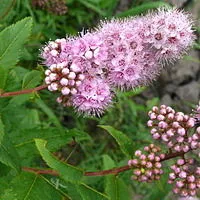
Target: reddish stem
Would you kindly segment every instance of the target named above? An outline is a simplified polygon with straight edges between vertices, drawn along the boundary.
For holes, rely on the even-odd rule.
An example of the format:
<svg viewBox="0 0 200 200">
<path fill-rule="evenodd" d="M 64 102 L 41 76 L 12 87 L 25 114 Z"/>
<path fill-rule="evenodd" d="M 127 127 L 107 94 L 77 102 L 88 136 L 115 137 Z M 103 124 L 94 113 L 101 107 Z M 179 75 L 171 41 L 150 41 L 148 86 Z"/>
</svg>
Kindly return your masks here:
<svg viewBox="0 0 200 200">
<path fill-rule="evenodd" d="M 58 176 L 59 174 L 57 171 L 48 169 L 39 169 L 28 167 L 22 167 L 22 170 L 27 172 L 39 174 L 48 174 L 49 175 Z"/>
<path fill-rule="evenodd" d="M 107 170 L 105 170 L 94 172 L 84 172 L 84 176 L 103 176 L 111 174 L 116 175 L 122 172 L 132 169 L 132 167 L 131 167 L 127 165 L 117 168 L 115 168 Z M 22 170 L 25 171 L 38 174 L 47 174 L 55 176 L 58 176 L 59 174 L 58 172 L 54 170 L 44 169 L 39 169 L 27 167 L 23 167 Z M 184 152 L 175 152 L 177 153 L 172 153 L 166 154 L 165 158 L 161 160 L 161 162 L 177 157 L 182 156 L 186 153 Z"/>
<path fill-rule="evenodd" d="M 35 88 L 31 89 L 27 89 L 13 92 L 9 92 L 0 94 L 0 98 L 5 97 L 14 96 L 24 94 L 30 93 L 45 89 L 46 87 L 47 89 L 47 85 L 42 85 L 40 86 L 39 86 Z"/>
</svg>

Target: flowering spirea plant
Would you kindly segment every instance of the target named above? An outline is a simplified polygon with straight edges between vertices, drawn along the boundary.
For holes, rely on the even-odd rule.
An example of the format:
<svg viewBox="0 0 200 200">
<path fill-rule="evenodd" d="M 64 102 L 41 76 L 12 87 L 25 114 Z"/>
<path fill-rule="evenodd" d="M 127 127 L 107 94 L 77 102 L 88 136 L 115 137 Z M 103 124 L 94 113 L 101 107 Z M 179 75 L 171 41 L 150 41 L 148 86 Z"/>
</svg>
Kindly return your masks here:
<svg viewBox="0 0 200 200">
<path fill-rule="evenodd" d="M 147 85 L 155 79 L 160 72 L 164 63 L 180 58 L 191 46 L 195 38 L 192 28 L 192 22 L 189 15 L 182 11 L 175 9 L 161 9 L 156 12 L 141 17 L 122 19 L 114 19 L 110 21 L 105 21 L 100 24 L 95 31 L 83 33 L 78 37 L 71 37 L 59 39 L 49 42 L 42 50 L 41 56 L 44 60 L 44 64 L 50 68 L 45 71 L 46 76 L 45 81 L 50 91 L 59 91 L 62 95 L 56 100 L 66 106 L 71 106 L 75 107 L 77 111 L 89 115 L 101 114 L 112 102 L 113 94 L 117 88 L 123 90 L 132 89 L 141 86 Z"/>
<path fill-rule="evenodd" d="M 21 54 L 25 58 L 29 51 L 24 51 L 24 43 L 30 37 L 32 24 L 47 21 L 52 25 L 63 27 L 62 20 L 48 20 L 50 15 L 44 17 L 41 11 L 33 12 L 26 2 L 18 1 L 16 10 L 21 10 L 21 5 L 28 7 L 30 12 L 36 18 L 27 17 L 12 25 L 0 31 L 0 200 L 19 200 L 23 199 L 36 200 L 61 200 L 65 199 L 86 200 L 108 200 L 123 199 L 128 200 L 133 198 L 133 193 L 141 195 L 141 199 L 164 199 L 172 191 L 178 196 L 186 197 L 199 195 L 200 183 L 199 151 L 200 145 L 200 105 L 190 114 L 185 114 L 166 105 L 153 106 L 154 98 L 148 104 L 154 107 L 148 112 L 146 105 L 139 105 L 131 98 L 144 90 L 119 94 L 118 103 L 103 119 L 82 119 L 72 116 L 70 111 L 66 113 L 61 107 L 51 107 L 51 100 L 49 94 L 37 92 L 46 89 L 58 93 L 57 102 L 65 106 L 73 106 L 77 112 L 87 115 L 101 115 L 112 103 L 117 90 L 130 90 L 151 83 L 159 74 L 164 64 L 180 58 L 191 45 L 195 38 L 191 27 L 192 23 L 188 14 L 174 9 L 161 9 L 156 12 L 140 17 L 103 21 L 95 30 L 83 33 L 78 37 L 68 37 L 51 41 L 42 48 L 41 55 L 44 64 L 49 67 L 45 71 L 45 85 L 43 81 L 43 71 L 41 66 L 33 70 L 26 66 L 30 58 L 23 60 L 17 65 Z M 56 2 L 64 2 L 64 0 L 49 1 L 45 0 L 35 0 L 42 6 L 48 2 L 52 5 Z M 3 7 L 12 8 L 13 1 L 3 0 Z M 145 119 L 142 115 L 148 114 L 147 127 L 149 131 L 149 137 L 145 137 L 148 132 L 144 125 Z M 159 181 L 159 187 L 151 187 L 149 183 Z M 7 24 L 12 17 L 6 17 L 3 26 Z M 4 16 L 0 8 L 0 17 L 4 17 L 10 9 L 6 10 Z M 130 171 L 124 176 L 118 176 L 121 172 Z M 35 30 L 43 29 L 44 25 L 40 24 Z M 76 5 L 78 1 L 71 1 L 69 5 Z M 61 34 L 58 30 L 53 28 L 51 35 L 55 32 Z M 89 178 L 93 176 L 107 176 L 103 178 Z M 34 44 L 38 38 L 32 37 Z M 26 48 L 32 48 L 31 42 Z M 101 171 L 89 171 L 96 168 Z M 147 184 L 137 184 L 137 181 L 142 182 Z M 159 190 L 167 185 L 164 191 Z M 50 36 L 45 30 L 45 36 Z M 112 137 L 106 137 L 106 132 Z M 118 126 L 122 130 L 115 130 Z M 145 143 L 143 147 L 137 145 Z M 133 188 L 129 187 L 133 181 Z M 138 185 L 135 192 L 134 185 Z M 145 10 L 149 7 L 144 4 Z M 85 4 L 86 0 L 79 2 Z M 102 14 L 104 10 L 98 9 Z M 13 17 L 16 12 L 11 12 Z M 38 35 L 44 35 L 40 31 Z M 126 134 L 121 131 L 130 132 Z M 123 167 L 121 163 L 126 163 Z M 94 136 L 94 140 L 90 137 Z M 127 179 L 127 175 L 131 177 Z"/>
<path fill-rule="evenodd" d="M 169 159 L 174 157 L 181 156 L 181 158 L 177 160 L 175 164 L 170 167 L 172 171 L 169 175 L 168 184 L 174 184 L 173 192 L 182 196 L 195 196 L 197 191 L 200 187 L 200 167 L 194 165 L 194 159 L 190 158 L 186 158 L 186 153 L 200 148 L 200 130 L 199 121 L 200 119 L 198 114 L 199 112 L 199 105 L 190 116 L 185 114 L 181 112 L 175 112 L 175 110 L 170 107 L 165 105 L 161 105 L 160 107 L 154 106 L 148 114 L 150 119 L 147 124 L 151 129 L 151 134 L 153 139 L 161 143 L 165 144 L 165 149 L 168 148 L 168 153 L 162 153 L 161 147 L 152 144 L 143 148 L 146 153 L 147 154 L 143 154 L 139 149 L 135 153 L 136 158 L 128 161 L 128 165 L 134 169 L 133 174 L 134 174 L 133 179 L 143 182 L 150 182 L 153 180 L 158 180 L 163 172 L 161 162 Z"/>
</svg>

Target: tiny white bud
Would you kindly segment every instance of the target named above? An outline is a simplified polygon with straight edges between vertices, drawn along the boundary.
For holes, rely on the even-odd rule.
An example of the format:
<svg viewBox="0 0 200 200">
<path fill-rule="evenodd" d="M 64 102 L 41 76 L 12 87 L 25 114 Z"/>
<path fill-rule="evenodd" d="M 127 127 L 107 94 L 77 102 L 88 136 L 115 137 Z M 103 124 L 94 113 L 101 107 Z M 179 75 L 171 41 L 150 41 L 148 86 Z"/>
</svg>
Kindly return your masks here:
<svg viewBox="0 0 200 200">
<path fill-rule="evenodd" d="M 57 66 L 58 69 L 62 69 L 68 64 L 64 62 L 60 63 L 58 63 Z"/>
<path fill-rule="evenodd" d="M 63 70 L 62 68 L 62 74 L 65 75 L 69 74 L 69 69 L 68 68 L 64 68 Z"/>
<path fill-rule="evenodd" d="M 53 90 L 51 86 L 50 84 L 48 87 L 49 92 L 50 91 L 54 91 Z"/>
<path fill-rule="evenodd" d="M 51 74 L 51 72 L 48 68 L 46 71 L 45 69 L 45 75 L 47 76 Z"/>
<path fill-rule="evenodd" d="M 51 81 L 55 81 L 57 78 L 57 74 L 53 73 L 52 72 L 49 76 L 49 77 Z"/>
<path fill-rule="evenodd" d="M 60 81 L 60 84 L 63 85 L 68 85 L 68 79 L 64 78 L 63 77 Z"/>
<path fill-rule="evenodd" d="M 56 39 L 55 41 L 56 43 L 60 43 L 61 39 Z"/>
<path fill-rule="evenodd" d="M 68 76 L 68 78 L 73 80 L 74 78 L 75 80 L 76 74 L 74 72 L 70 72 Z"/>
<path fill-rule="evenodd" d="M 44 50 L 44 52 L 48 52 L 50 50 L 49 47 L 45 47 Z"/>
<path fill-rule="evenodd" d="M 56 99 L 57 103 L 62 103 L 62 99 L 63 98 L 59 97 Z"/>
<path fill-rule="evenodd" d="M 78 77 L 79 81 L 80 79 L 81 81 L 85 79 L 85 75 L 83 74 L 79 74 Z"/>
<path fill-rule="evenodd" d="M 88 50 L 85 54 L 85 58 L 90 59 L 93 57 L 93 52 L 89 50 L 89 52 Z"/>
<path fill-rule="evenodd" d="M 52 64 L 50 67 L 51 72 L 52 71 L 55 71 L 57 67 L 56 64 Z"/>
<path fill-rule="evenodd" d="M 71 94 L 73 95 L 77 94 L 77 90 L 74 88 L 71 89 Z"/>
<path fill-rule="evenodd" d="M 54 50 L 50 50 L 52 51 L 50 52 L 52 56 L 57 56 L 58 55 L 58 51 Z"/>
<path fill-rule="evenodd" d="M 82 82 L 83 81 L 76 81 L 75 85 L 78 86 L 80 86 Z"/>
<path fill-rule="evenodd" d="M 54 82 L 54 83 L 51 84 L 51 87 L 53 91 L 59 90 L 58 89 L 58 84 Z"/>
<path fill-rule="evenodd" d="M 68 95 L 70 93 L 70 89 L 68 87 L 64 87 L 61 89 L 61 93 L 64 95 Z"/>
<path fill-rule="evenodd" d="M 45 79 L 45 83 L 48 84 L 52 83 L 51 82 L 49 77 L 47 76 Z"/>
<path fill-rule="evenodd" d="M 75 85 L 75 81 L 73 80 L 69 80 L 69 84 L 70 86 L 74 86 Z"/>
<path fill-rule="evenodd" d="M 80 72 L 81 71 L 79 66 L 78 66 L 74 63 L 72 63 L 71 67 L 70 65 L 70 70 L 74 72 Z"/>
<path fill-rule="evenodd" d="M 58 48 L 58 44 L 54 42 L 50 42 L 50 45 L 53 49 Z"/>
</svg>

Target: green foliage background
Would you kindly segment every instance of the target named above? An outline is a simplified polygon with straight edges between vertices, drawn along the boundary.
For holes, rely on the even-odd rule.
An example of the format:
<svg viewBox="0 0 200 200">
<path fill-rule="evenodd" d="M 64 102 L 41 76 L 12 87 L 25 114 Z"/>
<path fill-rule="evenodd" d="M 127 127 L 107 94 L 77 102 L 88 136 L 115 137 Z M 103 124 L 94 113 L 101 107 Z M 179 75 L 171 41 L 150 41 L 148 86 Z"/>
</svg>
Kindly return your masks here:
<svg viewBox="0 0 200 200">
<path fill-rule="evenodd" d="M 134 91 L 118 93 L 113 106 L 105 114 L 102 118 L 84 118 L 75 114 L 71 108 L 64 108 L 55 102 L 56 95 L 45 90 L 40 92 L 5 98 L 0 98 L 0 200 L 65 200 L 69 199 L 78 200 L 102 200 L 106 199 L 115 200 L 143 199 L 158 200 L 166 198 L 170 189 L 166 184 L 166 175 L 158 182 L 151 184 L 142 184 L 131 181 L 131 171 L 126 172 L 117 176 L 111 175 L 104 177 L 85 177 L 83 172 L 108 169 L 125 165 L 135 150 L 151 142 L 146 125 L 146 113 L 153 105 L 159 103 L 159 99 L 155 98 L 148 100 L 142 105 L 136 103 L 133 99 L 147 88 L 140 88 Z M 57 38 L 75 34 L 83 29 L 90 29 L 101 19 L 114 17 L 124 17 L 144 13 L 151 9 L 168 4 L 163 1 L 145 1 L 141 0 L 133 1 L 129 9 L 122 12 L 117 12 L 119 0 L 66 0 L 68 11 L 64 16 L 53 15 L 44 10 L 39 10 L 32 7 L 30 0 L 1 0 L 0 15 L 0 93 L 24 89 L 33 88 L 43 83 L 45 66 L 41 66 L 39 55 L 41 46 L 46 42 Z M 21 170 L 23 166 L 41 168 L 50 168 L 58 171 L 60 176 L 56 177 L 25 172 Z"/>
</svg>

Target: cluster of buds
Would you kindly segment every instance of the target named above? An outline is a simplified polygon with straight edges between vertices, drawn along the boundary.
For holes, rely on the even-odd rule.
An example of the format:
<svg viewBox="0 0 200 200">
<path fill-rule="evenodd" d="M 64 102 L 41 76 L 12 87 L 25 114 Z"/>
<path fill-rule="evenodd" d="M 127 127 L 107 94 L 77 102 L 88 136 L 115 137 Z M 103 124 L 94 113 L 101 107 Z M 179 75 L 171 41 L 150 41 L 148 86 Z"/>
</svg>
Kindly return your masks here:
<svg viewBox="0 0 200 200">
<path fill-rule="evenodd" d="M 178 194 L 182 196 L 195 196 L 196 194 L 197 189 L 199 189 L 200 187 L 200 167 L 194 167 L 193 164 L 193 159 L 178 159 L 176 163 L 177 164 L 172 165 L 171 168 L 173 171 L 173 172 L 169 174 L 169 178 L 168 183 L 170 184 L 174 184 L 174 186 L 173 190 L 175 194 Z"/>
<path fill-rule="evenodd" d="M 66 62 L 80 69 L 80 73 L 87 77 L 92 77 L 85 82 L 81 83 L 88 85 L 88 80 L 91 80 L 92 91 L 86 94 L 84 87 L 78 87 L 77 92 L 82 95 L 88 100 L 80 101 L 84 104 L 75 103 L 69 104 L 75 107 L 77 111 L 90 115 L 101 114 L 112 102 L 112 91 L 118 88 L 122 90 L 135 88 L 139 86 L 147 85 L 151 82 L 156 79 L 162 68 L 164 62 L 167 60 L 178 58 L 191 46 L 195 38 L 191 27 L 192 23 L 188 14 L 174 9 L 165 10 L 165 8 L 159 10 L 155 13 L 146 16 L 133 18 L 128 18 L 124 20 L 118 19 L 102 22 L 94 31 L 82 33 L 79 37 L 71 37 L 50 41 L 42 50 L 41 56 L 44 60 L 44 64 L 50 67 L 55 64 L 59 64 Z M 107 89 L 103 92 L 96 82 L 102 83 Z M 68 99 L 72 102 L 75 97 L 68 96 Z M 49 87 L 51 91 L 53 87 Z M 95 101 L 95 105 L 91 104 Z"/>
<path fill-rule="evenodd" d="M 153 139 L 157 140 L 161 143 L 165 143 L 168 150 L 167 153 L 162 153 L 160 148 L 152 144 L 143 148 L 146 153 L 142 153 L 142 151 L 138 150 L 135 153 L 136 158 L 128 161 L 128 165 L 133 169 L 133 179 L 143 182 L 150 182 L 154 180 L 158 180 L 163 172 L 161 168 L 162 166 L 162 162 L 170 159 L 175 158 L 180 156 L 181 158 L 177 160 L 175 164 L 170 167 L 172 171 L 169 175 L 168 184 L 174 184 L 173 192 L 183 197 L 190 196 L 196 196 L 197 191 L 200 187 L 200 167 L 197 167 L 192 158 L 185 159 L 185 154 L 193 150 L 200 148 L 200 128 L 199 123 L 200 119 L 199 112 L 199 105 L 190 116 L 185 114 L 181 112 L 177 112 L 170 107 L 165 105 L 158 106 L 160 107 L 154 106 L 148 114 L 150 119 L 146 124 L 151 128 L 151 132 Z"/>
<path fill-rule="evenodd" d="M 61 96 L 57 98 L 57 102 L 59 103 L 63 103 L 64 106 L 70 105 L 69 104 L 68 100 L 71 95 L 73 95 L 77 94 L 77 90 L 78 86 L 80 86 L 85 77 L 84 74 L 80 73 L 80 69 L 75 66 L 71 64 L 66 62 L 61 62 L 63 63 L 55 64 L 51 65 L 45 72 L 46 77 L 45 80 L 45 81 L 48 86 L 48 90 L 53 91 L 59 91 L 61 92 Z"/>
<path fill-rule="evenodd" d="M 165 154 L 160 154 L 161 149 L 153 144 L 148 145 L 150 146 L 145 146 L 144 149 L 145 153 L 141 153 L 143 152 L 139 150 L 135 151 L 135 154 L 136 158 L 132 160 L 129 160 L 128 164 L 129 166 L 134 168 L 133 173 L 133 179 L 142 182 L 151 182 L 155 180 L 159 180 L 161 175 L 163 174 L 162 166 L 161 161 L 162 160 L 165 158 Z"/>
<path fill-rule="evenodd" d="M 176 152 L 187 152 L 191 149 L 190 148 L 194 149 L 197 148 L 200 143 L 198 143 L 199 138 L 199 134 L 198 133 L 189 137 L 190 131 L 190 129 L 194 127 L 195 125 L 195 119 L 181 112 L 175 112 L 175 110 L 170 107 L 165 105 L 162 105 L 159 107 L 154 106 L 151 111 L 150 110 L 148 114 L 150 119 L 147 123 L 148 127 L 151 127 L 151 132 L 153 139 L 158 140 L 166 144 L 168 148 Z"/>
</svg>

